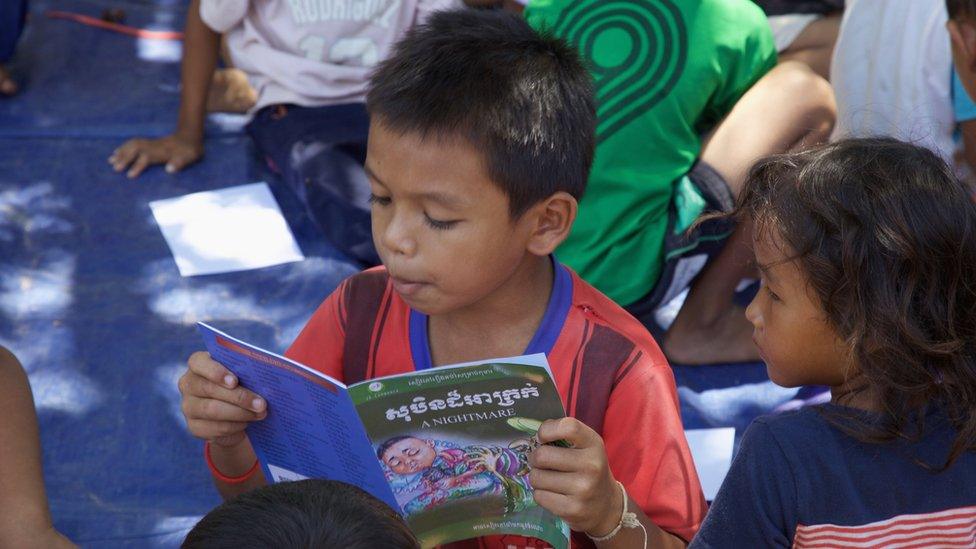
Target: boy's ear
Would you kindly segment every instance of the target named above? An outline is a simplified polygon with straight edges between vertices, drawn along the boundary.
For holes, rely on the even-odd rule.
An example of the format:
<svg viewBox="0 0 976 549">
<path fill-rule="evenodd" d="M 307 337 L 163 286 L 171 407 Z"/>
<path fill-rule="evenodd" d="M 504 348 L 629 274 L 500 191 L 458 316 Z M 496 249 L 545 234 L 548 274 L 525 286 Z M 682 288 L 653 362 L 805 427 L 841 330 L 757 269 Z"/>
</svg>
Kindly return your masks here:
<svg viewBox="0 0 976 549">
<path fill-rule="evenodd" d="M 578 209 L 578 202 L 573 196 L 560 190 L 530 209 L 527 213 L 533 221 L 533 229 L 526 249 L 534 255 L 546 256 L 552 253 L 568 236 L 576 217 Z"/>
</svg>

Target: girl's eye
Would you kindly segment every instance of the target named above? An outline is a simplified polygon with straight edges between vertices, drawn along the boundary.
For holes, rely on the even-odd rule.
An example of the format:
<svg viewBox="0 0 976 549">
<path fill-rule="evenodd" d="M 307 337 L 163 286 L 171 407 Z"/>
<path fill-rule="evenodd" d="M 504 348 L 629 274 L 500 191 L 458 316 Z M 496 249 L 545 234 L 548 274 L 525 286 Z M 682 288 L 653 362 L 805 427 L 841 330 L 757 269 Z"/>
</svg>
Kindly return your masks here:
<svg viewBox="0 0 976 549">
<path fill-rule="evenodd" d="M 438 230 L 445 230 L 449 229 L 453 227 L 459 222 L 458 220 L 444 221 L 436 220 L 425 214 L 425 220 L 428 225 L 432 228 Z"/>
<path fill-rule="evenodd" d="M 391 198 L 387 196 L 379 196 L 371 193 L 368 201 L 371 205 L 374 204 L 378 205 L 383 206 L 389 205 L 391 202 Z"/>
<path fill-rule="evenodd" d="M 770 288 L 764 276 L 760 276 L 760 291 L 765 291 L 769 297 L 772 301 L 777 302 L 781 301 L 780 297 L 774 292 Z"/>
</svg>

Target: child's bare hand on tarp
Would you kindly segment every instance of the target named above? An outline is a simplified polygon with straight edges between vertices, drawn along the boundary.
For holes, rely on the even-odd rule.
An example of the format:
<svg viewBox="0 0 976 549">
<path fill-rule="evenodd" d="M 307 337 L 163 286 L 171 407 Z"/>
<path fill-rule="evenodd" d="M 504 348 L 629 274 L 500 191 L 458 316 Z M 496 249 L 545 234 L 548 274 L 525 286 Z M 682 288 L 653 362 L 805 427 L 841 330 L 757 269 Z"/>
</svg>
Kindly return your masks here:
<svg viewBox="0 0 976 549">
<path fill-rule="evenodd" d="M 174 173 L 197 161 L 202 157 L 204 150 L 202 139 L 191 138 L 183 136 L 178 133 L 156 139 L 133 138 L 126 142 L 114 151 L 107 160 L 117 173 L 127 169 L 128 178 L 138 177 L 147 167 L 158 164 L 165 164 L 165 168 L 168 173 Z"/>
<path fill-rule="evenodd" d="M 189 430 L 194 436 L 222 446 L 233 446 L 244 440 L 244 430 L 250 422 L 265 419 L 267 412 L 267 402 L 258 395 L 239 386 L 237 378 L 223 366 L 215 361 L 205 352 L 196 352 L 188 359 L 188 371 L 180 378 L 178 386 L 182 396 L 182 411 L 186 419 Z"/>
<path fill-rule="evenodd" d="M 541 444 L 532 451 L 529 457 L 530 472 L 529 479 L 534 491 L 535 502 L 566 521 L 573 530 L 600 535 L 610 531 L 615 527 L 621 515 L 623 504 L 621 493 L 610 470 L 602 438 L 588 426 L 573 417 L 543 422 L 536 437 Z M 549 444 L 556 441 L 567 441 L 572 447 L 568 448 Z"/>
</svg>

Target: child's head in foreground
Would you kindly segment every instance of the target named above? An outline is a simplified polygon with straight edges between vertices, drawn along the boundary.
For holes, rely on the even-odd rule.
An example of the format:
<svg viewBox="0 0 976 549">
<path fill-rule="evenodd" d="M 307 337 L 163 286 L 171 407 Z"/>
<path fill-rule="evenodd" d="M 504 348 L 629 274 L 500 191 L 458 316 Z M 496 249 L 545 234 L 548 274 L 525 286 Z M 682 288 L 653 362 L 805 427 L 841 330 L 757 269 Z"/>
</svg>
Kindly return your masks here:
<svg viewBox="0 0 976 549">
<path fill-rule="evenodd" d="M 383 442 L 377 449 L 377 457 L 393 472 L 400 475 L 409 475 L 426 470 L 432 466 L 437 454 L 433 441 L 420 439 L 412 436 L 395 436 Z"/>
<path fill-rule="evenodd" d="M 835 403 L 880 412 L 886 420 L 879 426 L 859 425 L 851 431 L 862 439 L 879 441 L 922 435 L 920 423 L 929 404 L 939 405 L 960 432 L 948 458 L 950 462 L 962 452 L 976 448 L 976 209 L 965 186 L 956 179 L 948 166 L 931 151 L 890 139 L 845 140 L 805 152 L 767 158 L 754 167 L 737 206 L 737 215 L 752 220 L 756 259 L 762 273 L 762 287 L 746 312 L 773 381 L 783 386 L 830 385 Z"/>
<path fill-rule="evenodd" d="M 976 0 L 946 0 L 949 19 L 947 26 L 950 35 L 952 48 L 954 65 L 964 87 L 971 97 L 976 97 Z"/>
<path fill-rule="evenodd" d="M 311 479 L 269 485 L 241 495 L 220 505 L 207 514 L 190 532 L 182 545 L 183 549 L 239 549 L 277 547 L 309 549 L 343 548 L 354 549 L 369 549 L 380 547 L 395 549 L 419 549 L 419 543 L 399 515 L 388 506 L 358 488 L 341 482 Z"/>
<path fill-rule="evenodd" d="M 425 24 L 411 30 L 373 75 L 367 101 L 371 122 L 366 168 L 372 186 L 373 241 L 400 294 L 413 307 L 429 315 L 450 311 L 475 303 L 512 280 L 518 280 L 535 258 L 546 258 L 567 235 L 583 193 L 593 155 L 595 114 L 590 78 L 574 50 L 559 40 L 537 34 L 521 17 L 503 12 L 464 10 L 435 13 Z"/>
</svg>

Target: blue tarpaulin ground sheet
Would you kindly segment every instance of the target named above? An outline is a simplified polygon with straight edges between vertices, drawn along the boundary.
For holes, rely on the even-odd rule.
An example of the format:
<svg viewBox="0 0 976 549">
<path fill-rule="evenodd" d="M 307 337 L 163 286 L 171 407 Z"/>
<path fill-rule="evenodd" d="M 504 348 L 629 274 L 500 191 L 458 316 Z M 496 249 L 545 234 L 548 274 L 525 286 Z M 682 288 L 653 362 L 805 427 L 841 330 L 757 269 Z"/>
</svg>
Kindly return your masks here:
<svg viewBox="0 0 976 549">
<path fill-rule="evenodd" d="M 181 0 L 128 2 L 45 0 L 32 3 L 30 21 L 11 68 L 24 87 L 21 95 L 0 101 L 0 341 L 14 351 L 28 370 L 40 419 L 46 484 L 56 527 L 83 547 L 174 547 L 197 519 L 220 501 L 202 459 L 202 444 L 188 434 L 179 407 L 178 380 L 188 355 L 202 346 L 193 324 L 200 319 L 263 347 L 282 352 L 317 306 L 356 266 L 325 243 L 293 196 L 278 186 L 256 158 L 247 138 L 239 130 L 241 117 L 225 116 L 210 119 L 205 160 L 180 174 L 170 175 L 156 167 L 134 182 L 112 172 L 105 159 L 126 137 L 163 135 L 173 130 L 179 90 L 180 42 L 141 39 L 45 16 L 47 9 L 64 10 L 98 17 L 105 8 L 124 8 L 128 25 L 163 30 L 181 30 L 185 3 Z M 149 208 L 149 201 L 268 180 L 307 260 L 237 273 L 182 278 Z M 791 399 L 797 391 L 776 388 L 768 381 L 762 364 L 675 368 L 686 428 L 733 426 L 741 431 L 751 420 Z"/>
</svg>

